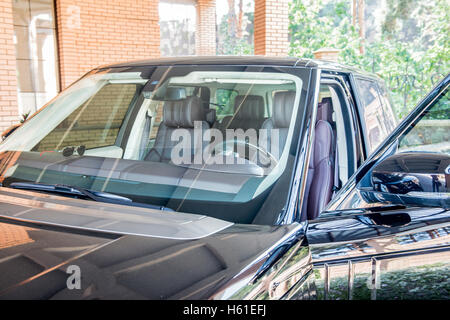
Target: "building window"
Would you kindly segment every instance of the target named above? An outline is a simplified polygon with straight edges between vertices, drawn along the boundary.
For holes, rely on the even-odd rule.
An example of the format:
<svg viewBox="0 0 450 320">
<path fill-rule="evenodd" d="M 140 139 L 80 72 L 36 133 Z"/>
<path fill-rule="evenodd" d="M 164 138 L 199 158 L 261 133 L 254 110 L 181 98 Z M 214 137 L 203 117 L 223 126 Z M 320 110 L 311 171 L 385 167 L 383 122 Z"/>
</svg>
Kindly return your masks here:
<svg viewBox="0 0 450 320">
<path fill-rule="evenodd" d="M 19 114 L 23 114 L 32 113 L 41 107 L 57 94 L 59 90 L 58 72 L 57 68 L 56 35 L 54 11 L 54 0 L 13 0 L 14 44 L 15 42 L 18 85 L 18 100 Z"/>
<path fill-rule="evenodd" d="M 195 42 L 196 20 L 196 0 L 160 0 L 159 5 L 160 33 L 160 50 L 162 56 L 170 56 L 193 55 L 195 54 Z"/>
</svg>

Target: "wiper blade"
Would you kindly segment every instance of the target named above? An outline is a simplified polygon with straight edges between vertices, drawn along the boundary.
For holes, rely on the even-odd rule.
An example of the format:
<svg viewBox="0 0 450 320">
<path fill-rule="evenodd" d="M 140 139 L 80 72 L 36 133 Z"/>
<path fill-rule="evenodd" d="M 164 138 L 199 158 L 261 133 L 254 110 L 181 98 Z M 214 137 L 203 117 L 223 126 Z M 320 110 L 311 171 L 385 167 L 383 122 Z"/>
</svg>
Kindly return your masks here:
<svg viewBox="0 0 450 320">
<path fill-rule="evenodd" d="M 60 184 L 48 184 L 24 182 L 12 182 L 8 187 L 16 189 L 42 191 L 46 192 L 63 194 L 87 198 L 94 201 L 101 202 L 134 206 L 139 207 L 148 208 L 166 211 L 173 211 L 175 210 L 162 206 L 143 203 L 138 203 L 134 202 L 129 198 L 110 193 L 92 190 L 87 189 L 68 185 Z"/>
<path fill-rule="evenodd" d="M 132 200 L 128 198 L 108 193 L 93 191 L 87 189 L 61 184 L 48 184 L 34 183 L 18 182 L 14 182 L 7 187 L 18 189 L 32 190 L 50 192 L 79 196 L 83 196 L 96 201 L 100 201 L 100 199 L 110 200 L 124 202 L 131 202 Z"/>
</svg>

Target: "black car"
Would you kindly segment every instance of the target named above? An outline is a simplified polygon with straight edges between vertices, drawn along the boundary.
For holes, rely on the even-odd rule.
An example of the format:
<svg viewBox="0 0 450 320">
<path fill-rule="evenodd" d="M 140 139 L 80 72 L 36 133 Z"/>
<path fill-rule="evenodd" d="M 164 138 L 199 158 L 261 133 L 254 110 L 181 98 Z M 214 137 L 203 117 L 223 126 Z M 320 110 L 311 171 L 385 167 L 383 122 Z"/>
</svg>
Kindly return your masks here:
<svg viewBox="0 0 450 320">
<path fill-rule="evenodd" d="M 294 58 L 230 57 L 194 58 L 190 57 L 133 62 L 100 67 L 88 73 L 25 122 L 4 133 L 6 138 L 0 147 L 0 297 L 6 299 L 356 299 L 449 298 L 450 228 L 449 200 L 450 158 L 450 111 L 447 94 L 450 76 L 446 77 L 397 128 L 385 86 L 378 77 L 336 64 Z"/>
</svg>

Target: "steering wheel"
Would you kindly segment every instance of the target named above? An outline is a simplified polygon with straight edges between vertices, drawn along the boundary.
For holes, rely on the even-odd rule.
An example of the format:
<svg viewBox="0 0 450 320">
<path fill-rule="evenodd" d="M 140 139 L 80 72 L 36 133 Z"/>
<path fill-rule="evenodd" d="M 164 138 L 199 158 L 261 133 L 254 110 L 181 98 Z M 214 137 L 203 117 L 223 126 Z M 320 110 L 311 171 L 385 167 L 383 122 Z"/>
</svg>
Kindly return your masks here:
<svg viewBox="0 0 450 320">
<path fill-rule="evenodd" d="M 273 154 L 266 150 L 247 141 L 239 140 L 226 140 L 219 144 L 214 147 L 214 150 L 220 149 L 216 152 L 216 156 L 224 154 L 231 153 L 235 157 L 242 158 L 247 160 L 255 164 L 260 167 L 265 168 L 269 168 L 273 163 L 273 168 L 278 164 L 278 160 Z M 242 145 L 244 146 L 243 150 L 238 149 L 237 148 L 238 152 L 234 151 L 236 145 Z M 246 154 L 246 149 L 250 150 L 248 156 Z M 262 159 L 258 159 L 258 153 L 259 156 L 263 155 Z M 240 150 L 244 152 L 244 154 L 239 153 Z"/>
</svg>

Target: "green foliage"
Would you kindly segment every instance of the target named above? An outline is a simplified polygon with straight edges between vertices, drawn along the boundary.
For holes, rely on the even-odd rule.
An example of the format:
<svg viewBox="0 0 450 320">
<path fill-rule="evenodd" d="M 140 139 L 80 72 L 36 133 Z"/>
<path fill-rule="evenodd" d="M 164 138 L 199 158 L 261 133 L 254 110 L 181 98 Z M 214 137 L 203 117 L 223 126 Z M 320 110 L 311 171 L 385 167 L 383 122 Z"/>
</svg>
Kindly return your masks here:
<svg viewBox="0 0 450 320">
<path fill-rule="evenodd" d="M 323 1 L 305 0 L 293 0 L 290 4 L 289 27 L 291 36 L 291 40 L 289 54 L 293 56 L 298 56 L 308 58 L 313 58 L 313 52 L 321 48 L 329 47 L 345 49 L 346 53 L 345 56 L 355 53 L 359 45 L 359 41 L 357 31 L 351 24 L 351 17 L 347 14 L 350 10 L 349 5 L 344 1 L 339 1 L 333 4 L 334 8 L 324 5 Z M 324 11 L 326 15 L 323 15 Z"/>
<path fill-rule="evenodd" d="M 246 10 L 243 14 L 244 17 L 244 21 L 242 33 L 242 37 L 237 36 L 238 31 L 236 25 L 232 23 L 231 26 L 229 20 L 231 12 L 223 16 L 221 21 L 217 28 L 217 54 L 222 55 L 252 55 L 254 51 L 253 39 L 254 29 L 254 13 Z"/>
<path fill-rule="evenodd" d="M 20 123 L 24 123 L 26 121 L 30 114 L 30 111 L 21 115 Z"/>
<path fill-rule="evenodd" d="M 234 112 L 234 102 L 235 98 L 237 95 L 237 91 L 225 89 L 218 89 L 216 93 L 217 104 L 218 104 L 216 112 L 218 117 L 229 115 L 232 115 Z"/>
<path fill-rule="evenodd" d="M 380 34 L 374 40 L 361 42 L 357 28 L 351 24 L 351 0 L 328 1 L 324 0 L 293 0 L 290 5 L 290 27 L 291 41 L 289 55 L 312 58 L 315 50 L 328 47 L 340 49 L 339 59 L 342 63 L 355 66 L 359 68 L 379 75 L 386 81 L 391 93 L 395 110 L 399 118 L 405 116 L 423 96 L 431 89 L 433 85 L 448 73 L 450 64 L 450 39 L 448 35 L 450 30 L 449 18 L 450 4 L 447 0 L 404 0 L 398 1 L 388 0 L 388 13 L 384 18 Z M 361 44 L 365 47 L 365 54 L 360 54 L 359 49 Z"/>
<path fill-rule="evenodd" d="M 253 47 L 253 43 L 249 40 L 249 36 L 247 36 L 240 38 L 234 35 L 231 35 L 228 30 L 228 25 L 226 19 L 223 19 L 222 23 L 218 27 L 219 38 L 219 42 L 217 50 L 219 55 L 252 55 L 254 50 Z"/>
</svg>

